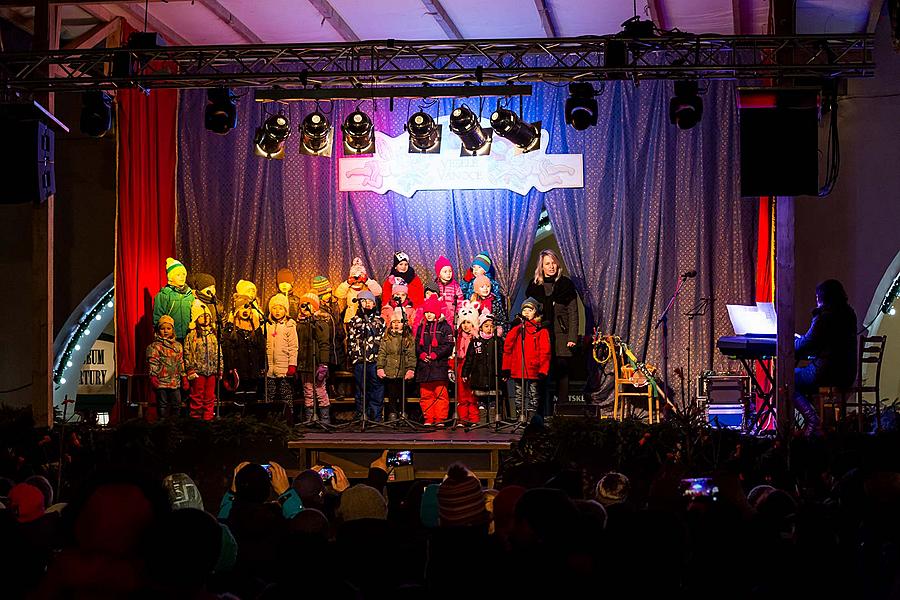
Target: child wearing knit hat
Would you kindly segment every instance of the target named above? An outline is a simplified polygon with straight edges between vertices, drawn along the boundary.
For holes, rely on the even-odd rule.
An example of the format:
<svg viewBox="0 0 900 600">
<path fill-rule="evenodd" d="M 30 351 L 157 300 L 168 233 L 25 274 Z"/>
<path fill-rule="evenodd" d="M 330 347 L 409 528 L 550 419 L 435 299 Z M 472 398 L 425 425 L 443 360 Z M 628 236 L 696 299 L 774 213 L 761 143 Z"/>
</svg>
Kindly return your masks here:
<svg viewBox="0 0 900 600">
<path fill-rule="evenodd" d="M 192 305 L 192 329 L 187 335 L 183 344 L 186 370 L 190 384 L 189 407 L 191 418 L 209 420 L 213 419 L 216 394 L 216 385 L 217 377 L 221 377 L 222 366 L 222 358 L 219 353 L 219 343 L 209 307 L 197 298 Z"/>
<path fill-rule="evenodd" d="M 319 311 L 320 303 L 318 295 L 310 291 L 299 298 L 300 303 L 299 318 L 297 322 L 298 346 L 297 367 L 303 389 L 305 415 L 302 420 L 312 420 L 312 412 L 318 410 L 318 419 L 325 424 L 330 424 L 330 402 L 326 387 L 328 364 L 331 354 L 331 333 L 330 316 Z"/>
<path fill-rule="evenodd" d="M 186 337 L 191 319 L 191 307 L 195 298 L 193 291 L 186 283 L 187 271 L 184 265 L 176 259 L 169 257 L 166 261 L 166 267 L 167 285 L 160 289 L 154 298 L 153 307 L 153 323 L 155 328 L 158 324 L 160 319 L 163 315 L 171 316 L 174 322 L 175 339 L 181 341 Z"/>
<path fill-rule="evenodd" d="M 414 269 L 411 264 L 409 255 L 405 252 L 401 251 L 396 251 L 393 256 L 392 266 L 390 272 L 383 285 L 382 306 L 387 305 L 393 296 L 392 286 L 395 280 L 403 280 L 408 286 L 408 295 L 413 304 L 417 306 L 424 302 L 424 289 L 422 280 L 416 274 Z"/>
<path fill-rule="evenodd" d="M 439 256 L 435 263 L 436 284 L 438 295 L 445 305 L 446 309 L 444 314 L 451 320 L 453 315 L 457 313 L 464 299 L 461 287 L 454 277 L 454 270 L 449 260 L 443 256 Z"/>
<path fill-rule="evenodd" d="M 457 317 L 457 327 L 455 335 L 455 344 L 454 353 L 451 361 L 454 374 L 457 381 L 456 391 L 457 411 L 459 419 L 465 423 L 477 423 L 479 419 L 479 411 L 475 397 L 468 383 L 462 379 L 461 373 L 467 359 L 467 354 L 473 337 L 477 335 L 478 327 L 479 303 L 466 300 L 461 305 Z"/>
<path fill-rule="evenodd" d="M 296 321 L 299 315 L 300 300 L 296 293 L 294 285 L 295 281 L 294 275 L 291 269 L 287 268 L 282 268 L 277 271 L 276 279 L 278 290 L 269 299 L 266 303 L 267 307 L 272 297 L 276 295 L 282 295 L 288 300 L 288 316 Z"/>
<path fill-rule="evenodd" d="M 311 280 L 311 291 L 318 296 L 320 304 L 319 310 L 323 315 L 327 314 L 331 338 L 331 355 L 329 360 L 330 364 L 341 369 L 346 368 L 346 333 L 343 325 L 342 316 L 343 309 L 342 302 L 333 292 L 332 285 L 327 276 L 317 275 Z"/>
<path fill-rule="evenodd" d="M 533 412 L 537 410 L 538 395 L 537 388 L 538 380 L 546 377 L 549 371 L 550 361 L 550 342 L 549 333 L 541 324 L 540 317 L 541 303 L 530 297 L 523 302 L 521 309 L 521 321 L 510 330 L 504 345 L 503 369 L 510 372 L 510 378 L 514 379 L 517 411 Z M 527 406 L 524 404 L 527 395 Z"/>
<path fill-rule="evenodd" d="M 293 380 L 297 369 L 298 339 L 296 322 L 288 316 L 289 305 L 285 295 L 275 295 L 270 300 L 268 306 L 269 317 L 266 327 L 266 347 L 268 368 L 266 375 L 266 401 L 281 403 L 285 412 L 293 409 Z"/>
<path fill-rule="evenodd" d="M 489 312 L 493 315 L 495 327 L 498 329 L 498 335 L 503 335 L 503 332 L 506 328 L 506 321 L 507 315 L 505 303 L 505 299 L 499 291 L 495 292 L 492 281 L 484 274 L 479 274 L 474 278 L 472 288 L 472 294 L 469 300 L 476 301 L 480 304 L 481 310 L 485 310 Z"/>
<path fill-rule="evenodd" d="M 367 418 L 377 421 L 381 421 L 384 396 L 384 387 L 382 381 L 376 374 L 377 369 L 376 364 L 385 330 L 385 323 L 376 307 L 376 298 L 369 290 L 363 290 L 357 297 L 359 310 L 350 321 L 347 328 L 348 357 L 353 367 L 355 383 L 355 397 L 357 417 L 361 417 L 364 410 Z"/>
<path fill-rule="evenodd" d="M 424 424 L 442 426 L 448 415 L 449 401 L 447 386 L 449 379 L 449 359 L 454 349 L 454 338 L 452 329 L 447 322 L 438 318 L 444 305 L 435 295 L 427 299 L 423 306 L 424 319 L 415 332 L 417 361 L 416 380 L 420 385 L 420 404 L 424 417 Z"/>
<path fill-rule="evenodd" d="M 385 388 L 385 411 L 390 421 L 396 417 L 396 412 L 400 406 L 405 383 L 411 381 L 415 375 L 416 358 L 415 349 L 415 344 L 408 320 L 405 316 L 403 309 L 397 307 L 390 313 L 386 319 L 389 324 L 380 345 L 376 367 L 376 374 L 383 381 Z"/>
<path fill-rule="evenodd" d="M 346 309 L 344 312 L 344 323 L 348 324 L 356 314 L 358 307 L 358 303 L 354 301 L 360 293 L 366 290 L 372 293 L 373 296 L 378 296 L 382 294 L 382 286 L 368 275 L 360 257 L 355 257 L 352 262 L 347 279 L 339 284 L 334 293 L 336 297 L 346 302 Z"/>
<path fill-rule="evenodd" d="M 157 413 L 160 418 L 164 418 L 177 415 L 182 405 L 180 388 L 188 390 L 188 380 L 184 370 L 184 360 L 182 344 L 175 339 L 175 322 L 172 316 L 163 313 L 159 318 L 156 328 L 155 340 L 146 349 L 147 370 L 151 386 L 155 393 L 157 404 Z"/>
<path fill-rule="evenodd" d="M 464 465 L 460 463 L 454 463 L 449 468 L 446 476 L 438 490 L 438 508 L 441 527 L 487 526 L 491 517 L 486 509 L 484 491 L 478 478 Z"/>
</svg>

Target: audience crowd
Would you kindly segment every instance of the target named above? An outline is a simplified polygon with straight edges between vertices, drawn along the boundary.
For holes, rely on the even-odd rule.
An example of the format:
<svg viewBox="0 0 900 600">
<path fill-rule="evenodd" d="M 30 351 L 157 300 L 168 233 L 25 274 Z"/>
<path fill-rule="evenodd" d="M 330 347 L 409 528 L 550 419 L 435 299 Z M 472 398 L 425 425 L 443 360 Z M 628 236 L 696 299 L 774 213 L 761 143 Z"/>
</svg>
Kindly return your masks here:
<svg viewBox="0 0 900 600">
<path fill-rule="evenodd" d="M 65 504 L 55 502 L 53 485 L 43 476 L 0 480 L 0 565 L 5 598 L 232 598 L 253 599 L 326 597 L 334 599 L 417 598 L 567 597 L 746 598 L 888 598 L 900 596 L 900 473 L 845 461 L 842 466 L 800 476 L 777 460 L 751 470 L 725 468 L 702 480 L 670 463 L 649 474 L 609 472 L 596 481 L 580 470 L 562 470 L 536 488 L 532 481 L 506 479 L 495 489 L 487 489 L 464 464 L 451 464 L 443 481 L 392 481 L 384 453 L 371 463 L 366 480 L 351 482 L 337 465 L 325 480 L 321 465 L 290 478 L 280 464 L 237 464 L 230 487 L 222 498 L 204 498 L 189 474 L 177 473 L 156 481 L 135 471 L 99 471 Z"/>
</svg>

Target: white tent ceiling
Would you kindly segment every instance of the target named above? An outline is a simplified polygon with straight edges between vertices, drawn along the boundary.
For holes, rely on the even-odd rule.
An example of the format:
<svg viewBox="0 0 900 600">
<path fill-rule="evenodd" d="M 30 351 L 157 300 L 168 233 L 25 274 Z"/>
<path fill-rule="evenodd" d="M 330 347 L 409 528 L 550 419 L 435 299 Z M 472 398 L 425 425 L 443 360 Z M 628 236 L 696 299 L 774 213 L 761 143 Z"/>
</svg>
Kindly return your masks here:
<svg viewBox="0 0 900 600">
<path fill-rule="evenodd" d="M 165 34 L 173 44 L 220 44 L 334 42 L 383 39 L 436 40 L 458 37 L 466 39 L 542 37 L 564 37 L 613 34 L 621 30 L 622 22 L 634 15 L 634 0 L 426 0 L 152 0 L 149 4 L 149 27 Z M 738 34 L 768 33 L 770 0 L 637 0 L 637 14 L 653 21 L 659 28 L 695 33 Z M 796 0 L 797 33 L 862 33 L 873 29 L 884 0 Z M 139 28 L 143 24 L 144 2 L 99 1 L 65 4 L 62 0 L 49 0 L 62 5 L 63 39 L 72 39 L 90 30 L 93 25 L 121 16 Z M 16 6 L 17 0 L 0 0 L 0 14 L 22 27 L 29 28 L 34 9 Z"/>
</svg>

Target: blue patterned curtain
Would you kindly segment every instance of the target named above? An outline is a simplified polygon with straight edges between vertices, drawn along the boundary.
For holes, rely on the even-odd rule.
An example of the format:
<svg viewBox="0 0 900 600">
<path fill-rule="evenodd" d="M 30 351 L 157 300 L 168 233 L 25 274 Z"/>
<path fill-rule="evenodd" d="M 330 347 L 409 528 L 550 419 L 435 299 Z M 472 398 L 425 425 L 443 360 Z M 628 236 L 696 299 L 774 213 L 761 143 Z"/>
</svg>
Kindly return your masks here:
<svg viewBox="0 0 900 600">
<path fill-rule="evenodd" d="M 725 363 L 714 347 L 716 337 L 732 333 L 725 304 L 752 301 L 755 204 L 739 198 L 737 121 L 732 84 L 711 83 L 703 96 L 704 114 L 701 123 L 687 131 L 668 124 L 668 103 L 672 93 L 672 83 L 648 81 L 636 86 L 629 82 L 610 83 L 599 98 L 599 125 L 582 132 L 562 126 L 562 110 L 552 114 L 552 151 L 585 154 L 585 188 L 581 190 L 552 190 L 543 197 L 565 262 L 595 325 L 628 341 L 637 354 L 659 366 L 661 334 L 653 326 L 669 300 L 682 273 L 695 269 L 699 276 L 687 282 L 669 315 L 670 383 L 678 391 L 679 379 L 671 374 L 678 367 L 687 367 L 688 332 L 691 328 L 691 378 L 704 368 L 725 368 Z M 712 298 L 712 311 L 691 321 L 685 316 L 703 298 Z M 566 90 L 549 89 L 560 106 L 565 100 Z"/>
</svg>

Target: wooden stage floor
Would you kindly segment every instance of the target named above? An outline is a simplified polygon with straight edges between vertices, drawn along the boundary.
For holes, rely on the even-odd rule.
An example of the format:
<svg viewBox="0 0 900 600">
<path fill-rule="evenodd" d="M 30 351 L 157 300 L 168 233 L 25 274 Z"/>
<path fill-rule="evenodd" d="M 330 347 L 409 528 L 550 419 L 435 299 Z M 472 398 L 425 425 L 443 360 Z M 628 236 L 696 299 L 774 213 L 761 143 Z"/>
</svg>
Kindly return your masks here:
<svg viewBox="0 0 900 600">
<path fill-rule="evenodd" d="M 288 448 L 297 452 L 301 469 L 324 464 L 340 466 L 350 479 L 361 479 L 367 476 L 369 464 L 385 450 L 411 450 L 413 457 L 413 477 L 421 479 L 442 479 L 451 464 L 458 461 L 464 463 L 481 479 L 486 480 L 488 486 L 492 486 L 500 465 L 500 453 L 508 450 L 521 437 L 521 433 L 504 433 L 485 429 L 476 431 L 448 430 L 409 432 L 381 431 L 357 432 L 304 433 L 301 438 L 288 442 Z"/>
</svg>

